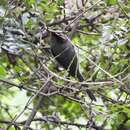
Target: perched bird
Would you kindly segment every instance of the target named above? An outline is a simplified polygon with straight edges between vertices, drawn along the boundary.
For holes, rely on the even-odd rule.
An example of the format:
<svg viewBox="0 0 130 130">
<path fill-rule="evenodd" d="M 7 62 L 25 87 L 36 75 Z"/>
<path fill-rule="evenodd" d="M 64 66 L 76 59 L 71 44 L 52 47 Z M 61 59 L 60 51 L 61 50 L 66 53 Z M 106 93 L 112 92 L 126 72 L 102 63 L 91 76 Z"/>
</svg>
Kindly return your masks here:
<svg viewBox="0 0 130 130">
<path fill-rule="evenodd" d="M 81 83 L 82 81 L 83 83 L 84 79 L 82 75 L 79 70 L 79 65 L 78 60 L 74 46 L 71 42 L 69 38 L 61 33 L 51 32 L 50 31 L 51 35 L 50 41 L 52 54 L 53 54 L 55 58 L 61 66 L 67 70 L 69 74 L 70 75 L 77 78 Z M 91 100 L 97 101 L 96 100 L 96 99 L 92 92 L 88 89 L 87 88 L 87 93 Z M 83 86 L 87 87 L 87 85 L 83 85 Z"/>
</svg>

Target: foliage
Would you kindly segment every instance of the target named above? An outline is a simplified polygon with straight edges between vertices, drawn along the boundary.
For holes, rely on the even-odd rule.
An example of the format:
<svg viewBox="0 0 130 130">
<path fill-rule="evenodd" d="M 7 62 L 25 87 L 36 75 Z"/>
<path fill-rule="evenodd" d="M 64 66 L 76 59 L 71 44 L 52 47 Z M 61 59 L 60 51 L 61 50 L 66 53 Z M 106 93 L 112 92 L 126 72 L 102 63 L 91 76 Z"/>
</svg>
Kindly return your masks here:
<svg viewBox="0 0 130 130">
<path fill-rule="evenodd" d="M 130 81 L 129 79 L 130 65 L 130 4 L 129 0 L 125 0 L 119 1 L 115 0 L 97 1 L 96 0 L 84 2 L 82 8 L 80 8 L 74 3 L 71 4 L 72 8 L 68 9 L 69 1 L 57 0 L 47 1 L 49 0 L 23 0 L 25 1 L 16 0 L 8 1 L 2 0 L 0 8 L 0 99 L 0 128 L 12 130 L 25 128 L 25 123 L 29 118 L 30 113 L 32 112 L 37 105 L 39 97 L 42 97 L 39 108 L 36 109 L 37 114 L 29 127 L 31 129 L 51 129 L 62 130 L 67 129 L 71 130 L 75 129 L 80 130 L 88 129 L 103 130 L 126 130 L 130 129 Z M 56 62 L 50 51 L 50 35 L 46 31 L 46 27 L 51 30 L 58 30 L 63 31 L 64 34 L 71 38 L 72 43 L 76 46 L 77 53 L 79 58 L 80 66 L 80 70 L 82 73 L 97 99 L 97 102 L 91 102 L 85 92 L 86 87 L 82 90 L 77 88 L 82 84 L 72 77 L 68 77 L 68 73 L 64 70 Z"/>
</svg>

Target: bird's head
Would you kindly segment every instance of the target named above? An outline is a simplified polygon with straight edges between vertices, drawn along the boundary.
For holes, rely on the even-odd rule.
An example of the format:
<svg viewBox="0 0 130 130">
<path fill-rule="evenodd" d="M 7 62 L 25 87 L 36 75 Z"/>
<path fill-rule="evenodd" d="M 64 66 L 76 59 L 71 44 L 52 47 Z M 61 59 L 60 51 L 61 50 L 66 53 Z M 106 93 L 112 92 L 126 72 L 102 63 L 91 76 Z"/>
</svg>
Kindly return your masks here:
<svg viewBox="0 0 130 130">
<path fill-rule="evenodd" d="M 55 42 L 61 44 L 66 42 L 67 41 L 67 37 L 61 32 L 58 32 L 54 31 L 56 32 L 52 31 L 50 33 L 52 43 L 53 42 Z"/>
</svg>

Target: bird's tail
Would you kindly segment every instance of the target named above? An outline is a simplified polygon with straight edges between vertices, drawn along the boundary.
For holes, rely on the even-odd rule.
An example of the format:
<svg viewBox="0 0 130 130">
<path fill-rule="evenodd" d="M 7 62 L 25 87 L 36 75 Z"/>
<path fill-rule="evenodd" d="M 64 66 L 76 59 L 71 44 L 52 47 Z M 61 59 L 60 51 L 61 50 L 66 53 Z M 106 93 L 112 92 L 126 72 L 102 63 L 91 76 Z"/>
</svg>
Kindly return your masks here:
<svg viewBox="0 0 130 130">
<path fill-rule="evenodd" d="M 86 91 L 89 97 L 92 101 L 96 101 L 96 99 L 93 93 L 92 94 L 92 90 L 91 92 L 88 88 Z M 78 73 L 77 77 L 80 82 L 83 82 L 84 80 L 83 76 L 79 73 Z M 82 86 L 87 88 L 88 86 L 85 84 Z"/>
<path fill-rule="evenodd" d="M 91 100 L 96 101 L 96 99 L 93 93 L 88 89 L 86 91 L 88 95 Z"/>
</svg>

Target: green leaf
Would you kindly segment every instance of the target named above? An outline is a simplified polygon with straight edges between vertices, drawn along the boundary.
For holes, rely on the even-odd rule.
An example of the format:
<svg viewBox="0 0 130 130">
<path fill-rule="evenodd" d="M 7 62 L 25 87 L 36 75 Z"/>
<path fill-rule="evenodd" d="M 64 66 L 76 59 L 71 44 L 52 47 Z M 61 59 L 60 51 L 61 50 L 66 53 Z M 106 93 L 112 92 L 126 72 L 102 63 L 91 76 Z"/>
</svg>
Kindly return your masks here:
<svg viewBox="0 0 130 130">
<path fill-rule="evenodd" d="M 125 125 L 126 128 L 130 128 L 130 120 L 128 120 Z"/>
<path fill-rule="evenodd" d="M 4 67 L 0 65 L 0 78 L 5 77 L 7 73 L 6 72 L 5 68 Z"/>
<path fill-rule="evenodd" d="M 107 5 L 110 5 L 108 6 L 113 5 L 117 4 L 117 0 L 107 0 Z"/>
<path fill-rule="evenodd" d="M 33 23 L 34 22 L 30 19 L 29 19 L 26 24 L 26 27 L 30 29 L 32 29 Z"/>
<path fill-rule="evenodd" d="M 35 0 L 25 0 L 25 3 L 29 5 L 31 5 L 35 3 Z"/>
</svg>

